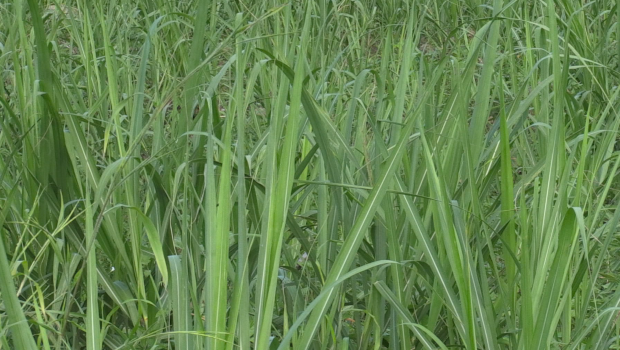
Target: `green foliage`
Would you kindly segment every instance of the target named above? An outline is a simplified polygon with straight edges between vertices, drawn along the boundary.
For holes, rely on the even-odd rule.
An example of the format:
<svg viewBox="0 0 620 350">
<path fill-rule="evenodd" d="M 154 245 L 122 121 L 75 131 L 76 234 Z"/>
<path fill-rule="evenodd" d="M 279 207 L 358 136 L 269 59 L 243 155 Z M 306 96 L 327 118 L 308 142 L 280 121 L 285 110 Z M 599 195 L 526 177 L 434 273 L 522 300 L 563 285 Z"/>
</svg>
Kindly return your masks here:
<svg viewBox="0 0 620 350">
<path fill-rule="evenodd" d="M 620 349 L 620 277 L 618 226 L 620 221 L 619 82 L 620 1 L 404 1 L 400 0 L 234 1 L 18 0 L 0 3 L 0 176 L 0 349 L 395 349 L 548 349 L 595 350 Z"/>
</svg>

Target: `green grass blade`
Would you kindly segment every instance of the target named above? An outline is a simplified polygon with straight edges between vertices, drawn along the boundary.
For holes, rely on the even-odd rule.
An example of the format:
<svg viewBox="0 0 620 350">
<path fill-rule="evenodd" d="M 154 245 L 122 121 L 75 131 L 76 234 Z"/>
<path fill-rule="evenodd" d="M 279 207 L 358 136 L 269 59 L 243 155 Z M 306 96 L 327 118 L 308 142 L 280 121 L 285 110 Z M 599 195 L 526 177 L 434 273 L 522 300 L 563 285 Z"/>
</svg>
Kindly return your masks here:
<svg viewBox="0 0 620 350">
<path fill-rule="evenodd" d="M 0 292 L 2 292 L 2 300 L 7 310 L 9 323 L 8 327 L 11 329 L 15 348 L 27 350 L 32 350 L 37 349 L 34 339 L 16 292 L 15 285 L 12 277 L 11 270 L 7 256 L 7 251 L 5 247 L 4 240 L 0 238 Z M 3 209 L 0 212 L 0 230 L 4 231 L 3 227 L 6 217 L 17 192 L 17 186 L 4 201 Z"/>
<path fill-rule="evenodd" d="M 87 264 L 86 272 L 87 276 L 87 300 L 86 323 L 87 350 L 96 350 L 101 349 L 100 327 L 98 293 L 98 285 L 97 262 L 96 250 L 94 246 L 87 252 L 86 262 Z M 85 206 L 86 223 L 85 232 L 86 241 L 88 242 L 94 239 L 94 233 L 93 229 L 94 225 L 93 220 L 94 215 L 92 211 L 92 205 L 90 199 L 90 189 L 87 185 L 86 191 Z"/>
<path fill-rule="evenodd" d="M 170 288 L 171 305 L 174 321 L 174 336 L 176 348 L 184 349 L 190 349 L 190 338 L 188 333 L 191 329 L 190 322 L 190 316 L 187 286 L 187 274 L 182 271 L 181 256 L 168 256 L 171 271 Z"/>
</svg>

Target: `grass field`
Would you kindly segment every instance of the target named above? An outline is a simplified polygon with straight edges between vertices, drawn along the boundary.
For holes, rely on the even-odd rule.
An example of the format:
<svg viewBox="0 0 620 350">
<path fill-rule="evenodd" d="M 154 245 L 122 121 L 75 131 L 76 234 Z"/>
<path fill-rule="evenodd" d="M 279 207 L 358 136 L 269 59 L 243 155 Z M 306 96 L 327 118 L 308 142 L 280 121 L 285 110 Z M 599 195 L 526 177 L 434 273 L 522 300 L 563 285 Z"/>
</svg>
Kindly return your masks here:
<svg viewBox="0 0 620 350">
<path fill-rule="evenodd" d="M 620 143 L 620 1 L 604 0 L 416 0 L 263 0 L 133 1 L 123 0 L 17 0 L 0 2 L 0 213 L 0 349 L 197 349 L 201 350 L 270 349 L 434 349 L 597 350 L 620 349 Z"/>
</svg>

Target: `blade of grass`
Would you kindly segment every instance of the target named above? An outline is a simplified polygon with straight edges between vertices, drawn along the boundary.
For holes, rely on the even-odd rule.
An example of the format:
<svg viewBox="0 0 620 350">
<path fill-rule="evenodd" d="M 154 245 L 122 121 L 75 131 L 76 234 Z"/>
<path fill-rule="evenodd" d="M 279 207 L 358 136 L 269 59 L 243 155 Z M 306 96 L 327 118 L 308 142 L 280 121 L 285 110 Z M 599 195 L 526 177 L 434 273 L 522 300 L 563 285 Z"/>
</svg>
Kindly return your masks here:
<svg viewBox="0 0 620 350">
<path fill-rule="evenodd" d="M 34 339 L 16 292 L 15 285 L 13 280 L 4 242 L 4 232 L 0 237 L 0 290 L 4 304 L 7 310 L 9 323 L 8 327 L 11 329 L 15 348 L 27 350 L 33 350 L 37 349 Z M 5 220 L 15 196 L 18 192 L 15 186 L 4 201 L 3 209 L 0 212 L 0 231 L 4 231 L 3 227 Z M 4 178 L 4 172 L 1 177 Z"/>
</svg>

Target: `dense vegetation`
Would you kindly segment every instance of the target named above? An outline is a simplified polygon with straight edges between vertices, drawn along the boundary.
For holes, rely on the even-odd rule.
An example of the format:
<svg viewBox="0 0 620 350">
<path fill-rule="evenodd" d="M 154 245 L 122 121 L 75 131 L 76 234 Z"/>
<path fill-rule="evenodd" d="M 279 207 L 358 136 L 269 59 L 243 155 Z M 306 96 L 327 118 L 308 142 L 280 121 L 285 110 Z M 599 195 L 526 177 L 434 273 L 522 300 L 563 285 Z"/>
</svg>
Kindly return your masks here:
<svg viewBox="0 0 620 350">
<path fill-rule="evenodd" d="M 525 0 L 407 1 L 401 0 L 231 1 L 16 0 L 0 4 L 0 183 L 0 349 L 448 349 L 593 350 L 620 349 L 620 254 L 619 117 L 620 0 Z"/>
</svg>

